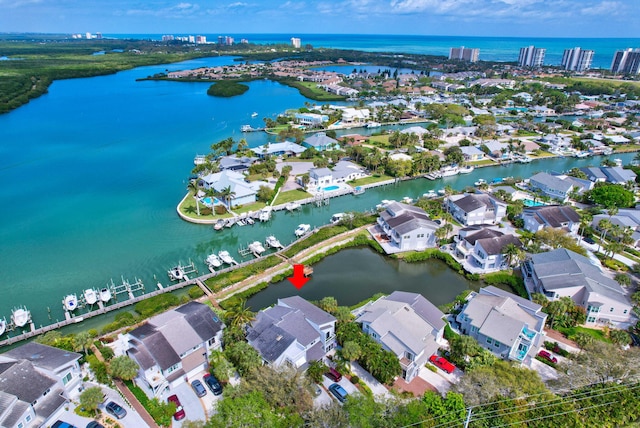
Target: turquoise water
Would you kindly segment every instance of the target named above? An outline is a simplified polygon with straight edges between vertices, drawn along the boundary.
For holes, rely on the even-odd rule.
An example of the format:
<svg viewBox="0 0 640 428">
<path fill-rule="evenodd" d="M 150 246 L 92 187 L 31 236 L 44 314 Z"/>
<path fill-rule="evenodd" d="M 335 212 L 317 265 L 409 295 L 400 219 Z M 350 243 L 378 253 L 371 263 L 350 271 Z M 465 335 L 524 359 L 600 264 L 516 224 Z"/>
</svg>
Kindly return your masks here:
<svg viewBox="0 0 640 428">
<path fill-rule="evenodd" d="M 330 191 L 337 190 L 341 187 L 334 185 L 326 187 L 323 188 L 324 191 Z"/>
<path fill-rule="evenodd" d="M 542 202 L 536 201 L 529 199 L 523 199 L 523 204 L 528 207 L 534 207 L 546 205 Z"/>
<path fill-rule="evenodd" d="M 383 199 L 416 198 L 426 192 L 449 185 L 460 190 L 480 178 L 490 180 L 497 176 L 528 176 L 540 170 L 564 171 L 574 167 L 600 163 L 600 159 L 555 159 L 495 168 L 476 169 L 473 173 L 434 181 L 421 179 L 370 190 L 361 195 L 333 198 L 329 206 L 317 207 L 306 206 L 292 213 L 276 212 L 271 222 L 216 231 L 210 226 L 189 224 L 179 219 L 174 208 L 184 195 L 194 156 L 208 151 L 211 144 L 231 136 L 237 139 L 245 137 L 251 147 L 275 140 L 262 133 L 240 133 L 240 126 L 251 120 L 251 113 L 258 110 L 262 116 L 274 117 L 285 109 L 301 107 L 306 100 L 294 89 L 267 81 L 249 82 L 250 90 L 243 96 L 225 99 L 206 96 L 208 84 L 134 80 L 162 71 L 233 63 L 231 58 L 208 58 L 174 64 L 140 68 L 112 75 L 54 82 L 47 94 L 0 118 L 0 270 L 3 274 L 0 281 L 0 317 L 9 317 L 11 308 L 25 304 L 32 312 L 36 326 L 63 319 L 62 297 L 91 287 L 100 288 L 112 279 L 118 284 L 121 275 L 132 281 L 138 277 L 152 290 L 157 280 L 167 284 L 167 270 L 180 262 L 187 263 L 191 259 L 201 271 L 205 271 L 204 258 L 213 251 L 227 250 L 239 260 L 238 249 L 272 234 L 286 244 L 294 240 L 294 230 L 300 222 L 318 226 L 327 224 L 333 213 L 371 209 Z M 616 156 L 628 162 L 634 154 Z"/>
<path fill-rule="evenodd" d="M 208 205 L 217 204 L 221 204 L 221 203 L 218 199 L 214 197 L 212 200 L 212 198 L 207 196 L 208 197 L 203 198 L 202 201 L 204 203 Z"/>
</svg>

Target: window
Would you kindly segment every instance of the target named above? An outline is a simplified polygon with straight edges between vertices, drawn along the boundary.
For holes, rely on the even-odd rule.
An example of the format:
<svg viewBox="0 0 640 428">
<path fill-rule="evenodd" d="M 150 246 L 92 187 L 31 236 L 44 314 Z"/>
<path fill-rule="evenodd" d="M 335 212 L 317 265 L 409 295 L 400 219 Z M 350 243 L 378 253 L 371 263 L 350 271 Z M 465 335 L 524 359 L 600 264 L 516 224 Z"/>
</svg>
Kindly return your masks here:
<svg viewBox="0 0 640 428">
<path fill-rule="evenodd" d="M 65 385 L 72 380 L 73 377 L 70 371 L 67 375 L 62 378 L 63 385 Z"/>
<path fill-rule="evenodd" d="M 32 416 L 31 415 L 27 415 L 25 419 L 26 422 L 30 422 L 32 420 Z"/>
<path fill-rule="evenodd" d="M 170 367 L 166 370 L 167 372 L 167 374 L 172 373 L 174 371 L 179 369 L 180 365 L 179 363 Z"/>
<path fill-rule="evenodd" d="M 477 332 L 478 330 L 479 329 L 475 326 L 472 326 L 471 329 L 472 332 Z"/>
<path fill-rule="evenodd" d="M 614 310 L 614 309 L 612 306 L 610 309 L 610 312 L 613 312 Z"/>
<path fill-rule="evenodd" d="M 623 314 L 627 314 L 628 312 L 628 311 L 626 308 L 623 312 Z"/>
<path fill-rule="evenodd" d="M 496 341 L 495 340 L 494 345 L 496 348 L 500 346 L 500 342 Z"/>
<path fill-rule="evenodd" d="M 487 337 L 486 341 L 488 344 L 492 344 L 492 339 L 488 337 Z"/>
<path fill-rule="evenodd" d="M 587 320 L 588 323 L 592 323 L 596 321 L 596 318 L 594 317 L 588 317 Z"/>
</svg>

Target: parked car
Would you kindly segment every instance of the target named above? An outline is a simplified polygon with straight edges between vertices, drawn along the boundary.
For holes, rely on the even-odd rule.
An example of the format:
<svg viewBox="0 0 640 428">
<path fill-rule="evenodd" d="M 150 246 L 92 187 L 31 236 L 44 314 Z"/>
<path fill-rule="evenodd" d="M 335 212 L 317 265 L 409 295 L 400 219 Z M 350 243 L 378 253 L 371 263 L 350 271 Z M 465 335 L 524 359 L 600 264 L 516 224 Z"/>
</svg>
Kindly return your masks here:
<svg viewBox="0 0 640 428">
<path fill-rule="evenodd" d="M 121 406 L 113 401 L 110 401 L 105 407 L 107 412 L 112 415 L 118 419 L 120 419 L 124 418 L 127 414 L 126 410 Z"/>
<path fill-rule="evenodd" d="M 443 357 L 438 356 L 435 354 L 429 358 L 429 361 L 439 368 L 450 374 L 454 371 L 456 367 L 453 364 Z"/>
<path fill-rule="evenodd" d="M 585 237 L 583 240 L 587 243 L 593 245 L 597 243 L 590 237 Z"/>
<path fill-rule="evenodd" d="M 63 421 L 58 420 L 50 427 L 55 428 L 76 428 L 75 426 Z"/>
<path fill-rule="evenodd" d="M 86 428 L 104 428 L 104 426 L 103 425 L 96 421 L 92 421 L 87 424 Z"/>
<path fill-rule="evenodd" d="M 176 406 L 176 410 L 173 416 L 176 421 L 184 419 L 186 416 L 186 414 L 182 406 L 178 397 L 175 394 L 168 397 L 167 400 L 169 403 L 173 402 Z"/>
<path fill-rule="evenodd" d="M 202 397 L 206 395 L 208 393 L 207 392 L 204 386 L 200 380 L 194 380 L 191 384 L 192 388 L 198 397 Z"/>
<path fill-rule="evenodd" d="M 342 403 L 346 400 L 348 394 L 344 388 L 338 384 L 334 382 L 329 388 L 329 389 L 336 398 Z"/>
<path fill-rule="evenodd" d="M 547 351 L 545 350 L 541 350 L 540 352 L 539 350 L 538 356 L 552 363 L 557 363 L 558 361 L 556 357 L 552 355 Z"/>
<path fill-rule="evenodd" d="M 324 374 L 330 379 L 335 382 L 339 382 L 342 378 L 342 376 L 337 370 L 333 368 L 329 368 L 329 371 Z"/>
<path fill-rule="evenodd" d="M 213 375 L 207 374 L 206 374 L 203 379 L 207 385 L 214 395 L 218 395 L 222 394 L 222 387 L 219 382 Z"/>
</svg>

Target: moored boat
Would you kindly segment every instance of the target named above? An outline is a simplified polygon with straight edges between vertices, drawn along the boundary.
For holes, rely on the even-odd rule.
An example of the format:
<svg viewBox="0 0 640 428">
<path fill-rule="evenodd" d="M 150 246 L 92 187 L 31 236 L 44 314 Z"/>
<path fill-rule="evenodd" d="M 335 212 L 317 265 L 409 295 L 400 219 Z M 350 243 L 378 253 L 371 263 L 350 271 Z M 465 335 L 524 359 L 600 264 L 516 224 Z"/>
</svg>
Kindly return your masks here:
<svg viewBox="0 0 640 428">
<path fill-rule="evenodd" d="M 12 311 L 11 320 L 13 324 L 17 327 L 23 327 L 30 322 L 31 318 L 31 313 L 27 308 L 23 306 L 23 307 L 14 308 Z"/>
<path fill-rule="evenodd" d="M 301 207 L 301 206 L 299 203 L 295 202 L 290 202 L 285 205 L 285 209 L 290 212 Z"/>
<path fill-rule="evenodd" d="M 222 263 L 222 262 L 218 256 L 214 253 L 212 253 L 206 258 L 205 263 L 209 266 L 213 268 L 221 267 Z"/>
<path fill-rule="evenodd" d="M 218 256 L 223 263 L 228 264 L 232 264 L 236 261 L 231 257 L 229 252 L 223 250 L 218 253 Z"/>
<path fill-rule="evenodd" d="M 335 224 L 339 222 L 344 218 L 345 214 L 346 213 L 337 213 L 331 216 L 330 221 L 333 224 Z"/>
<path fill-rule="evenodd" d="M 66 296 L 65 296 L 62 302 L 63 306 L 66 311 L 74 311 L 78 306 L 77 296 L 74 294 L 70 294 Z"/>
<path fill-rule="evenodd" d="M 487 184 L 487 181 L 484 179 L 481 178 L 474 182 L 475 187 L 476 186 L 481 186 Z"/>
<path fill-rule="evenodd" d="M 7 324 L 7 322 L 5 318 L 1 318 L 3 319 L 0 319 L 0 336 L 4 334 L 6 330 Z"/>
<path fill-rule="evenodd" d="M 268 221 L 270 220 L 272 208 L 269 205 L 268 207 L 264 207 L 264 208 L 260 210 L 258 217 L 259 220 L 263 222 Z"/>
<path fill-rule="evenodd" d="M 98 297 L 95 289 L 89 288 L 91 289 L 87 289 L 83 292 L 85 303 L 89 305 L 92 305 L 96 303 L 98 298 Z"/>
<path fill-rule="evenodd" d="M 110 289 L 107 287 L 105 287 L 101 289 L 99 295 L 101 301 L 105 303 L 112 299 L 112 295 Z"/>
<path fill-rule="evenodd" d="M 261 257 L 259 256 L 266 251 L 264 247 L 261 242 L 257 241 L 255 241 L 248 245 L 249 250 L 257 257 Z"/>
<path fill-rule="evenodd" d="M 473 172 L 474 168 L 475 170 L 474 166 L 465 166 L 459 169 L 459 171 L 460 174 L 467 174 Z"/>
<path fill-rule="evenodd" d="M 441 176 L 443 177 L 454 176 L 458 174 L 459 173 L 459 169 L 458 167 L 450 166 L 444 166 L 440 171 Z"/>
<path fill-rule="evenodd" d="M 294 232 L 297 237 L 301 237 L 307 233 L 309 232 L 310 228 L 311 228 L 309 224 L 300 224 L 296 229 Z"/>
<path fill-rule="evenodd" d="M 171 281 L 179 281 L 183 279 L 184 279 L 185 275 L 184 271 L 182 267 L 178 265 L 178 266 L 174 267 L 168 271 L 168 275 Z"/>
<path fill-rule="evenodd" d="M 223 219 L 219 219 L 214 225 L 214 230 L 221 230 L 224 228 L 225 224 L 225 220 Z"/>
<path fill-rule="evenodd" d="M 271 248 L 284 248 L 284 247 L 276 237 L 272 235 L 271 235 L 267 237 L 265 241 L 267 246 Z"/>
</svg>

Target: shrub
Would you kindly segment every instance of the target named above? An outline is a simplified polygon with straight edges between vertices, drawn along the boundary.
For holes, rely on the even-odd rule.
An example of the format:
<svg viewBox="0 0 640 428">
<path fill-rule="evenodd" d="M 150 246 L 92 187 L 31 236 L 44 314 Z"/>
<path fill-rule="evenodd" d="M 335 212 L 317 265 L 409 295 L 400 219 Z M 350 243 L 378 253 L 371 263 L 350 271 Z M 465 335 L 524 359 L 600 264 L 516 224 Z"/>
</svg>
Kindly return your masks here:
<svg viewBox="0 0 640 428">
<path fill-rule="evenodd" d="M 171 293 L 164 293 L 144 300 L 138 303 L 134 307 L 135 311 L 145 318 L 164 311 L 171 307 L 179 304 L 179 298 Z"/>
<path fill-rule="evenodd" d="M 458 334 L 453 331 L 448 323 L 446 324 L 445 325 L 445 331 L 444 329 L 443 337 L 448 341 L 450 341 L 454 339 L 459 336 Z"/>
<path fill-rule="evenodd" d="M 96 378 L 97 382 L 108 385 L 111 384 L 111 378 L 109 377 L 106 364 L 98 360 L 97 356 L 91 355 L 87 357 L 87 362 L 89 363 L 90 367 Z"/>
<path fill-rule="evenodd" d="M 196 286 L 192 286 L 188 291 L 188 296 L 192 299 L 196 299 L 203 296 L 204 294 L 204 292 L 200 287 Z"/>
<path fill-rule="evenodd" d="M 215 205 L 214 210 L 216 215 L 222 215 L 226 213 L 227 211 L 226 207 L 222 205 Z"/>
<path fill-rule="evenodd" d="M 360 378 L 357 376 L 355 375 L 351 377 L 351 382 L 354 384 L 358 384 L 360 382 Z"/>
<path fill-rule="evenodd" d="M 520 277 L 507 272 L 494 272 L 496 273 L 487 274 L 483 277 L 483 281 L 488 285 L 493 285 L 500 284 L 509 286 L 515 294 L 528 300 L 528 295 L 526 291 L 524 284 L 524 280 Z"/>
<path fill-rule="evenodd" d="M 428 363 L 424 365 L 426 366 L 425 367 L 431 371 L 435 373 L 437 373 L 437 368 L 433 365 L 429 363 Z"/>
</svg>

